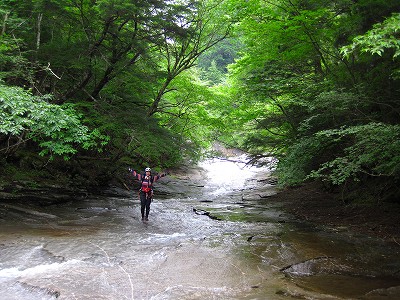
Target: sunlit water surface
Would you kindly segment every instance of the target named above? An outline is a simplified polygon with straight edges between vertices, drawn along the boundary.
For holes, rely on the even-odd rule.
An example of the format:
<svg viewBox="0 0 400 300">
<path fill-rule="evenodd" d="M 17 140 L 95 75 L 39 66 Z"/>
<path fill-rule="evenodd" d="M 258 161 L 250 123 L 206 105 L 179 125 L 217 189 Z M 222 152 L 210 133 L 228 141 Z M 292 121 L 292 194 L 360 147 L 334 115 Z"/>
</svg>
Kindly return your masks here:
<svg viewBox="0 0 400 300">
<path fill-rule="evenodd" d="M 268 196 L 276 192 L 269 178 L 269 169 L 245 166 L 245 157 L 238 157 L 231 161 L 215 159 L 201 163 L 203 176 L 175 178 L 171 176 L 158 181 L 149 221 L 144 223 L 139 218 L 139 203 L 136 191 L 127 192 L 126 196 L 90 196 L 61 204 L 46 206 L 24 206 L 20 203 L 7 202 L 0 206 L 0 299 L 245 299 L 400 299 L 399 260 L 398 247 L 368 238 L 328 228 L 318 228 L 295 219 L 282 211 L 280 204 L 269 201 Z"/>
</svg>

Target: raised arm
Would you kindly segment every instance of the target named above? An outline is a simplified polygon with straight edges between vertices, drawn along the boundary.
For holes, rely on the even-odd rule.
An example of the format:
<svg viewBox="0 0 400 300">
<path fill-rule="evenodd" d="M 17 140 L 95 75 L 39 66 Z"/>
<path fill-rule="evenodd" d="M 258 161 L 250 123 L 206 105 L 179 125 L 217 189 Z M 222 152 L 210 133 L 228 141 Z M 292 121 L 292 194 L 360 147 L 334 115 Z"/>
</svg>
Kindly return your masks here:
<svg viewBox="0 0 400 300">
<path fill-rule="evenodd" d="M 128 170 L 130 174 L 132 174 L 137 180 L 141 181 L 142 177 L 142 176 L 141 174 L 136 172 L 137 171 L 130 168 Z"/>
<path fill-rule="evenodd" d="M 167 175 L 169 174 L 167 173 L 161 173 L 163 174 L 155 175 L 153 178 L 153 182 L 154 182 L 161 178 L 166 176 Z"/>
</svg>

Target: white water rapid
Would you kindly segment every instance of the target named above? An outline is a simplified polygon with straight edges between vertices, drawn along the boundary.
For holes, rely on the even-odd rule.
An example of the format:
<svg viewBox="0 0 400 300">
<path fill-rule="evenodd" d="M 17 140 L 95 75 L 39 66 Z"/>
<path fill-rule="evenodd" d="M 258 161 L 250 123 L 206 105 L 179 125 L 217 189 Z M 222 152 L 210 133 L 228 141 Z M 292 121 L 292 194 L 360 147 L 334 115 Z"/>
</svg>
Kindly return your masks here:
<svg viewBox="0 0 400 300">
<path fill-rule="evenodd" d="M 368 239 L 342 236 L 333 231 L 319 229 L 294 219 L 283 212 L 280 204 L 269 201 L 268 197 L 276 192 L 269 178 L 269 170 L 246 166 L 241 156 L 230 161 L 214 159 L 201 164 L 202 170 L 186 174 L 166 176 L 157 182 L 149 222 L 141 222 L 137 191 L 109 191 L 105 194 L 81 197 L 53 205 L 37 205 L 14 199 L 0 201 L 0 300 L 77 299 L 144 300 L 169 299 L 272 299 L 382 299 L 389 300 L 400 295 L 400 280 L 393 274 L 399 269 L 398 250 Z"/>
</svg>

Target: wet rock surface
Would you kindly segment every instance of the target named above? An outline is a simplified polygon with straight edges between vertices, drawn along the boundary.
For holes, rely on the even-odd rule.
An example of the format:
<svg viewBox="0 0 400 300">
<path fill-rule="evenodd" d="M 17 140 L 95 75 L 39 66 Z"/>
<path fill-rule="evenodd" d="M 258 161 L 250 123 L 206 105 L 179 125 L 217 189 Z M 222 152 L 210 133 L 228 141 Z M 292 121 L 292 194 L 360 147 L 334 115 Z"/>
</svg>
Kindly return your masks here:
<svg viewBox="0 0 400 300">
<path fill-rule="evenodd" d="M 63 192 L 57 189 L 37 194 L 21 194 L 3 198 L 0 202 L 0 292 L 4 299 L 227 299 L 399 299 L 400 274 L 399 249 L 397 244 L 342 228 L 310 222 L 300 214 L 294 214 L 296 207 L 289 211 L 288 202 L 281 199 L 267 170 L 257 169 L 247 170 L 234 162 L 216 162 L 221 167 L 216 171 L 209 165 L 165 177 L 156 183 L 155 197 L 148 222 L 141 222 L 136 186 L 127 186 L 131 189 L 109 188 L 96 194 L 85 193 L 81 191 Z M 222 180 L 215 176 L 223 172 Z"/>
<path fill-rule="evenodd" d="M 340 195 L 326 192 L 320 184 L 316 183 L 309 183 L 298 187 L 286 189 L 272 196 L 270 200 L 283 203 L 285 211 L 289 212 L 302 220 L 320 225 L 331 227 L 338 231 L 347 231 L 367 235 L 376 238 L 382 239 L 387 242 L 396 244 L 400 246 L 400 213 L 400 205 L 397 203 L 384 203 L 378 202 L 370 204 L 356 203 L 347 204 L 340 200 Z"/>
</svg>

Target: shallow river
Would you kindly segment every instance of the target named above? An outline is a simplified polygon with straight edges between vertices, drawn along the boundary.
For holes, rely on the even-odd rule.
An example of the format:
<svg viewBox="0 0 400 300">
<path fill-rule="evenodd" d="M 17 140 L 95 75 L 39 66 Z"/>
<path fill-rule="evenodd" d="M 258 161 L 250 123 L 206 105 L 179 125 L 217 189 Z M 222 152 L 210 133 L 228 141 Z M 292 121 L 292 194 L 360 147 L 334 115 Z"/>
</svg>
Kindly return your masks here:
<svg viewBox="0 0 400 300">
<path fill-rule="evenodd" d="M 214 160 L 202 163 L 203 177 L 195 173 L 180 177 L 166 176 L 156 183 L 155 197 L 148 222 L 141 222 L 137 192 L 133 190 L 124 193 L 110 190 L 99 196 L 82 196 L 54 205 L 24 205 L 20 202 L 0 201 L 0 299 L 208 299 L 400 299 L 400 270 L 399 247 L 366 237 L 353 234 L 344 229 L 319 228 L 293 218 L 283 212 L 279 203 L 274 203 L 267 198 L 276 191 L 268 180 L 268 169 L 248 168 L 237 162 Z"/>
</svg>

